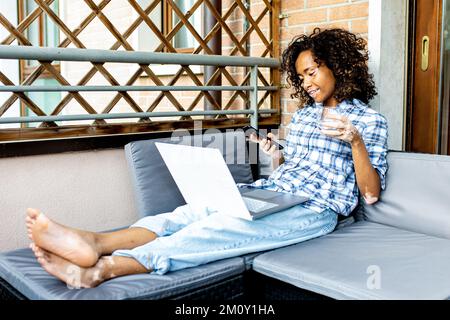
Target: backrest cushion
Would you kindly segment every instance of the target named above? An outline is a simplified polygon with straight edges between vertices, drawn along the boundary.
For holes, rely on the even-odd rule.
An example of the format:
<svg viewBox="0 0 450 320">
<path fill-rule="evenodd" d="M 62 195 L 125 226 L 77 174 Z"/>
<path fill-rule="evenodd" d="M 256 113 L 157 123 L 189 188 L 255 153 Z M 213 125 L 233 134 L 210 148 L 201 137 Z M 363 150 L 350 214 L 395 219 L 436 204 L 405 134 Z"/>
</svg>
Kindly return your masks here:
<svg viewBox="0 0 450 320">
<path fill-rule="evenodd" d="M 375 205 L 362 204 L 364 219 L 375 222 L 421 233 L 450 239 L 450 156 L 396 152 L 390 151 L 387 156 L 389 167 L 386 183 L 386 190 L 382 192 L 380 199 Z"/>
<path fill-rule="evenodd" d="M 200 135 L 180 135 L 169 138 L 136 141 L 129 143 L 125 146 L 125 151 L 134 190 L 138 215 L 141 217 L 172 211 L 179 206 L 186 204 L 161 156 L 155 145 L 155 142 L 160 142 L 216 148 L 222 151 L 225 160 L 236 183 L 249 183 L 253 182 L 252 170 L 248 158 L 245 136 L 242 130 L 223 133 L 219 132 Z M 181 153 L 179 161 L 183 161 L 183 156 Z"/>
</svg>

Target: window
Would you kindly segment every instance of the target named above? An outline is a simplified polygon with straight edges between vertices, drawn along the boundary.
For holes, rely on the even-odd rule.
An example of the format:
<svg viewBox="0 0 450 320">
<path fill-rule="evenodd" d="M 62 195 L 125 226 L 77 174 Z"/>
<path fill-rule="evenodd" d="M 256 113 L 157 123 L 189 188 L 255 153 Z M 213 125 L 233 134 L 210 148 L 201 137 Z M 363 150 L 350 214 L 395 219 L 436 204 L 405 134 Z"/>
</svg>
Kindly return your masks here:
<svg viewBox="0 0 450 320">
<path fill-rule="evenodd" d="M 172 40 L 172 44 L 178 52 L 183 52 L 192 53 L 199 44 L 193 35 L 186 26 L 183 26 L 176 34 Z M 180 18 L 168 3 L 167 5 L 166 3 L 164 12 L 165 16 L 164 23 L 164 29 L 166 36 L 181 20 Z M 202 8 L 197 8 L 193 14 L 188 20 L 195 29 L 198 34 L 202 35 Z M 174 2 L 178 7 L 183 14 L 185 14 L 191 9 L 195 2 L 194 0 L 174 0 Z"/>
<path fill-rule="evenodd" d="M 45 14 L 41 14 L 26 30 L 26 36 L 33 46 L 57 47 L 59 44 L 59 31 L 57 27 L 49 17 Z M 38 7 L 38 6 L 34 0 L 19 0 L 19 21 L 23 20 Z M 25 77 L 31 73 L 39 64 L 37 61 L 26 61 L 22 69 Z M 50 6 L 50 7 L 57 15 L 59 11 L 59 1 L 55 0 Z"/>
<path fill-rule="evenodd" d="M 153 51 L 159 46 L 160 42 L 158 38 L 148 26 L 145 22 L 142 22 L 138 28 L 137 36 L 133 40 L 135 46 L 138 51 Z M 162 31 L 162 5 L 160 4 L 153 9 L 149 15 L 150 20 Z M 152 0 L 139 0 L 138 3 L 144 11 L 150 4 Z M 137 18 L 139 14 L 135 13 L 134 17 Z"/>
<path fill-rule="evenodd" d="M 149 16 L 152 22 L 157 26 L 164 36 L 167 36 L 181 20 L 167 1 L 162 0 L 160 5 L 159 5 L 151 12 Z M 199 44 L 186 26 L 183 26 L 170 41 L 172 45 L 179 53 L 192 53 Z M 144 51 L 153 51 L 159 46 L 161 42 L 155 34 L 150 29 L 143 21 L 138 29 L 137 50 Z M 202 36 L 202 6 L 200 6 L 188 20 L 199 34 Z M 186 14 L 192 7 L 195 3 L 195 0 L 173 0 L 183 14 Z M 152 0 L 139 0 L 138 3 L 144 11 L 150 4 Z M 164 51 L 169 52 L 166 48 Z"/>
<path fill-rule="evenodd" d="M 180 20 L 167 1 L 162 0 L 160 4 L 152 10 L 149 16 L 151 20 L 159 29 L 166 38 L 167 36 Z M 139 51 L 153 51 L 160 46 L 161 42 L 159 38 L 152 31 L 145 22 L 142 22 L 138 28 L 138 31 L 132 39 L 135 48 Z M 170 41 L 178 53 L 192 53 L 197 46 L 199 45 L 190 31 L 184 25 Z M 155 65 L 151 67 L 155 74 L 162 76 L 165 75 L 174 75 L 180 67 L 176 65 Z M 199 6 L 189 20 L 199 34 L 202 35 L 202 6 Z M 181 12 L 185 13 L 193 7 L 195 0 L 174 0 L 174 2 L 179 8 Z M 151 0 L 139 0 L 138 3 L 144 11 L 151 3 Z M 197 74 L 201 74 L 203 69 L 201 66 L 191 66 L 191 70 Z M 167 47 L 163 52 L 168 52 Z M 139 15 L 135 13 L 136 19 Z"/>
<path fill-rule="evenodd" d="M 59 29 L 49 17 L 44 13 L 37 17 L 34 21 L 26 30 L 26 38 L 30 41 L 33 46 L 48 47 L 57 47 L 59 44 Z M 45 113 L 49 114 L 61 99 L 61 93 L 57 92 L 31 92 L 27 94 L 36 104 L 40 106 Z M 34 0 L 19 0 L 18 5 L 19 21 L 22 21 L 38 7 Z M 28 60 L 20 62 L 20 74 L 21 82 L 29 76 L 40 65 L 38 61 L 32 60 Z M 56 85 L 58 84 L 51 74 L 44 71 L 34 83 L 36 85 Z M 59 16 L 59 1 L 55 0 L 49 7 Z M 22 115 L 27 116 L 35 114 L 28 108 L 22 105 Z M 52 62 L 59 73 L 60 67 L 58 62 Z M 37 124 L 30 124 L 31 127 Z"/>
</svg>

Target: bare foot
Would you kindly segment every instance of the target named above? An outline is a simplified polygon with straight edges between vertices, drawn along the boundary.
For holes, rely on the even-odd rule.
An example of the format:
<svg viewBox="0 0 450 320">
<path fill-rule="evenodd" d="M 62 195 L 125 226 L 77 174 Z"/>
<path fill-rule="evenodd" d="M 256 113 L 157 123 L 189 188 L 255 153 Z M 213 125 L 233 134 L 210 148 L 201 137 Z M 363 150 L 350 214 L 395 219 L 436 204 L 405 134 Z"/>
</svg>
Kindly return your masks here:
<svg viewBox="0 0 450 320">
<path fill-rule="evenodd" d="M 63 258 L 49 252 L 39 247 L 33 243 L 29 246 L 33 251 L 38 261 L 45 270 L 50 274 L 56 277 L 67 284 L 70 289 L 91 288 L 96 286 L 106 280 L 104 276 L 106 273 L 106 263 L 100 259 L 94 267 L 86 268 L 80 267 L 69 261 Z"/>
<path fill-rule="evenodd" d="M 26 222 L 28 235 L 33 242 L 39 247 L 75 264 L 81 267 L 90 267 L 96 264 L 100 256 L 100 252 L 93 233 L 74 229 L 58 224 L 51 220 L 38 210 L 28 208 Z"/>
</svg>

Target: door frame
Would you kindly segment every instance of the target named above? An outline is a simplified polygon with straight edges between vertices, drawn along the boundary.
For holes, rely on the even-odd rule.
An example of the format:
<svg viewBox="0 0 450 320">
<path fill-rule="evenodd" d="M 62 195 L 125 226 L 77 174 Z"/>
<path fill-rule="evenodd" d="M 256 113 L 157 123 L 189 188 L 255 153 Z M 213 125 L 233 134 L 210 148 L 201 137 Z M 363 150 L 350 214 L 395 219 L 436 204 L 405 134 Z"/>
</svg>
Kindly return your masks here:
<svg viewBox="0 0 450 320">
<path fill-rule="evenodd" d="M 446 28 L 445 23 L 447 19 L 450 23 L 450 16 L 447 18 L 447 9 L 450 5 L 450 0 L 442 0 L 441 7 L 442 5 L 441 20 L 442 18 L 441 27 L 441 57 L 440 80 L 439 89 L 440 87 L 440 106 L 439 139 L 439 153 L 442 154 L 450 155 L 450 87 L 446 93 L 444 86 L 449 83 L 450 75 L 450 66 L 445 65 L 447 60 L 447 64 L 450 64 L 450 52 L 447 53 L 445 48 L 446 40 L 445 32 L 450 32 Z M 448 80 L 446 84 L 444 80 Z M 448 29 L 450 29 L 449 25 Z"/>
<path fill-rule="evenodd" d="M 368 33 L 369 65 L 369 70 L 373 74 L 378 93 L 370 102 L 370 107 L 379 112 L 387 119 L 389 130 L 388 145 L 390 150 L 405 151 L 406 123 L 405 117 L 406 113 L 408 76 L 408 56 L 409 30 L 408 21 L 409 4 L 410 0 L 379 0 L 375 1 L 369 1 Z"/>
<path fill-rule="evenodd" d="M 443 26 L 442 22 L 443 10 L 443 6 L 446 0 L 410 0 L 409 32 L 410 38 L 408 54 L 408 87 L 406 115 L 406 151 L 433 153 L 441 153 L 442 150 L 441 145 L 442 139 L 441 135 L 442 125 L 442 82 L 443 72 L 442 68 L 443 48 L 442 44 L 443 38 Z M 422 40 L 425 35 L 429 35 L 429 55 L 430 65 L 426 71 L 421 71 L 421 60 Z M 431 21 L 428 14 L 426 20 L 423 15 L 425 5 L 432 4 L 431 8 L 433 13 Z M 419 18 L 418 14 L 423 14 Z M 430 10 L 430 6 L 426 9 Z"/>
</svg>

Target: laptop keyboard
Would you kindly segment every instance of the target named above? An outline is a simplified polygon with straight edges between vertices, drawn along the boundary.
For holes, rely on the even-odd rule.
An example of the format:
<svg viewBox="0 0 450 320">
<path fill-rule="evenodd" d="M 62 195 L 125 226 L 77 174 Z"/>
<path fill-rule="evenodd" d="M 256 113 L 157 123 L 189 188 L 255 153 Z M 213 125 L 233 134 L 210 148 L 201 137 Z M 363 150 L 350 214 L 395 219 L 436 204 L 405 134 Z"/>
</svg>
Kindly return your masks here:
<svg viewBox="0 0 450 320">
<path fill-rule="evenodd" d="M 255 199 L 247 197 L 243 197 L 244 202 L 247 207 L 249 211 L 256 212 L 258 212 L 270 209 L 277 206 L 277 204 L 272 203 Z"/>
</svg>

